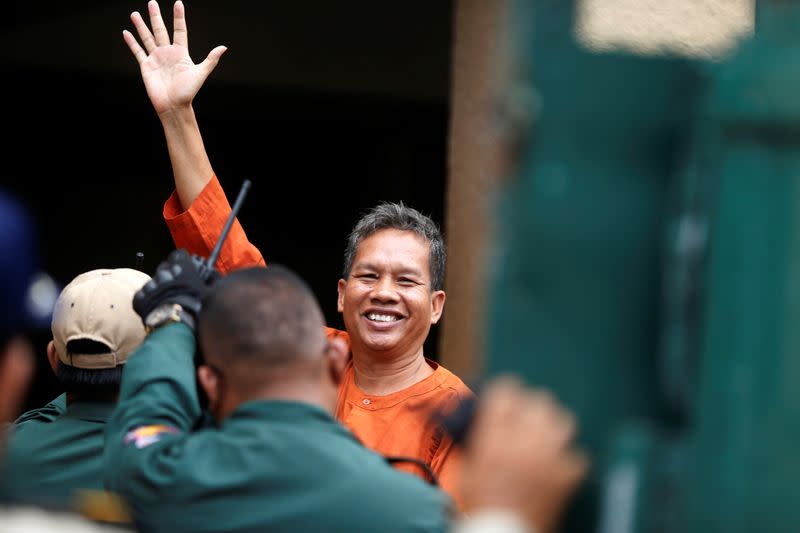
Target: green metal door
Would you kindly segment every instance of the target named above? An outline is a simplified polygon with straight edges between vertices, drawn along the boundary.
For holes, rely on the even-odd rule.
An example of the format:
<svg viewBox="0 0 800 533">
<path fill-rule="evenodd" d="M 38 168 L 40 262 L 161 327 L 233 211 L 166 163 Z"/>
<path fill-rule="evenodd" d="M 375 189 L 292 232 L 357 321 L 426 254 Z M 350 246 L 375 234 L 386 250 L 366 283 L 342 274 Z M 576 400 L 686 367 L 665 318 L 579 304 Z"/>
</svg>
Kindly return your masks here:
<svg viewBox="0 0 800 533">
<path fill-rule="evenodd" d="M 609 533 L 671 531 L 800 531 L 800 507 L 793 503 L 790 490 L 800 478 L 800 461 L 793 452 L 800 404 L 800 346 L 793 325 L 800 312 L 800 225 L 797 220 L 800 179 L 800 46 L 800 21 L 794 1 L 761 4 L 756 37 L 722 65 L 662 57 L 645 58 L 621 53 L 592 53 L 578 48 L 572 37 L 574 4 L 563 0 L 541 0 L 512 4 L 521 75 L 508 91 L 525 95 L 533 122 L 521 145 L 516 173 L 496 206 L 500 230 L 493 266 L 488 344 L 489 373 L 516 371 L 533 384 L 548 387 L 577 414 L 582 425 L 579 441 L 595 459 L 593 473 L 568 514 L 564 530 Z"/>
</svg>

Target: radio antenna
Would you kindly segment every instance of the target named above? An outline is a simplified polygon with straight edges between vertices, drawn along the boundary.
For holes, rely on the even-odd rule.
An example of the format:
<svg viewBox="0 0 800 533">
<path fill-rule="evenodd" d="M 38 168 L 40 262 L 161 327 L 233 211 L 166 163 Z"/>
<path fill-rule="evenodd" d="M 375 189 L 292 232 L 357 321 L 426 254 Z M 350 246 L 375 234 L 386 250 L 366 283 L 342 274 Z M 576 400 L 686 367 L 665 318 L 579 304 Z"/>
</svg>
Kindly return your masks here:
<svg viewBox="0 0 800 533">
<path fill-rule="evenodd" d="M 233 206 L 230 214 L 221 233 L 216 245 L 208 258 L 206 265 L 208 269 L 213 269 L 232 225 L 251 185 L 250 180 L 245 179 L 240 190 L 236 200 Z"/>
</svg>

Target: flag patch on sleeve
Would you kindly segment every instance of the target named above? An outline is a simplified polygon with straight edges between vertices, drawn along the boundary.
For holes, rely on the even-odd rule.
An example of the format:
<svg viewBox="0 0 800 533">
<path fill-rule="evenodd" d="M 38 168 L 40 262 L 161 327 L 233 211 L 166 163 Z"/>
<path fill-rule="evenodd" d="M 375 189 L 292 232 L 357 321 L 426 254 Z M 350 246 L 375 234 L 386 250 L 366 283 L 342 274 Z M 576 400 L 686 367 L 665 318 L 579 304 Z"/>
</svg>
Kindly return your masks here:
<svg viewBox="0 0 800 533">
<path fill-rule="evenodd" d="M 171 426 L 158 424 L 160 425 L 152 425 L 140 426 L 128 432 L 123 439 L 123 444 L 126 446 L 133 444 L 139 449 L 144 448 L 160 440 L 163 435 L 174 435 L 182 433 L 178 428 Z"/>
</svg>

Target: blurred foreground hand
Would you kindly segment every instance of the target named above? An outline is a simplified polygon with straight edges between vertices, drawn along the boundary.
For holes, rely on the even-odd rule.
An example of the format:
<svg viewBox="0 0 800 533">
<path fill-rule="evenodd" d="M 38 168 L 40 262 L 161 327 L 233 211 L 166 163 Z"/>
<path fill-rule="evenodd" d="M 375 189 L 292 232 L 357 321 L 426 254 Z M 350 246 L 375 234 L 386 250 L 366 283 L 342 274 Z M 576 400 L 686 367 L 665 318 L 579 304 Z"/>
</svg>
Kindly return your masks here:
<svg viewBox="0 0 800 533">
<path fill-rule="evenodd" d="M 0 424 L 13 421 L 20 413 L 27 391 L 29 382 L 34 372 L 34 352 L 28 340 L 21 337 L 15 337 L 8 341 L 5 347 L 0 346 Z"/>
<path fill-rule="evenodd" d="M 525 388 L 514 378 L 499 378 L 486 387 L 466 442 L 462 475 L 462 494 L 466 513 L 476 518 L 479 513 L 501 513 L 525 521 L 528 531 L 547 533 L 555 532 L 562 510 L 587 473 L 589 460 L 572 446 L 572 440 L 576 431 L 575 418 L 546 392 Z"/>
</svg>

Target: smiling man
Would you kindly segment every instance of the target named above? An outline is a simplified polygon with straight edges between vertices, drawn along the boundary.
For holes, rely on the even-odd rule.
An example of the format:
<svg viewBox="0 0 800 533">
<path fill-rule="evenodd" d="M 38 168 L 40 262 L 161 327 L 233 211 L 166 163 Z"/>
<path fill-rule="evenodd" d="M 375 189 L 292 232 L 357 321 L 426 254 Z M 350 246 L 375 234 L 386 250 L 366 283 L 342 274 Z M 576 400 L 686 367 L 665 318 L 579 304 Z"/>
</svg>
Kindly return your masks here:
<svg viewBox="0 0 800 533">
<path fill-rule="evenodd" d="M 343 315 L 347 332 L 327 328 L 327 335 L 345 340 L 350 347 L 350 358 L 339 391 L 335 417 L 353 431 L 365 445 L 392 459 L 396 466 L 427 479 L 437 477 L 441 487 L 458 501 L 456 490 L 459 454 L 450 438 L 433 418 L 434 414 L 454 408 L 459 401 L 472 394 L 458 377 L 424 356 L 423 345 L 432 325 L 440 319 L 445 301 L 443 286 L 446 253 L 442 236 L 433 220 L 402 204 L 381 204 L 364 215 L 351 233 L 345 255 L 343 278 L 338 283 L 338 309 Z M 188 37 L 183 4 L 179 1 L 174 4 L 174 30 L 172 43 L 156 1 L 148 2 L 151 30 L 137 11 L 130 16 L 142 44 L 127 30 L 122 35 L 139 64 L 147 93 L 164 129 L 177 189 L 164 206 L 164 216 L 177 247 L 206 257 L 212 250 L 231 209 L 207 156 L 192 105 L 192 100 L 225 51 L 225 47 L 215 47 L 202 63 L 194 64 L 188 53 Z M 265 265 L 262 254 L 250 243 L 237 220 L 223 248 L 216 267 L 225 272 L 244 267 Z"/>
<path fill-rule="evenodd" d="M 471 393 L 461 380 L 443 367 L 425 358 L 422 347 L 431 327 L 441 316 L 446 296 L 442 289 L 445 263 L 445 249 L 441 233 L 432 220 L 401 204 L 386 203 L 373 208 L 357 223 L 348 240 L 343 275 L 338 284 L 338 309 L 343 315 L 347 333 L 331 330 L 329 334 L 347 336 L 352 354 L 341 385 L 336 417 L 353 431 L 367 446 L 388 456 L 406 457 L 424 463 L 424 467 L 400 463 L 398 467 L 422 474 L 431 469 L 445 490 L 455 496 L 454 485 L 458 455 L 451 440 L 430 417 L 432 410 L 448 410 Z"/>
</svg>

